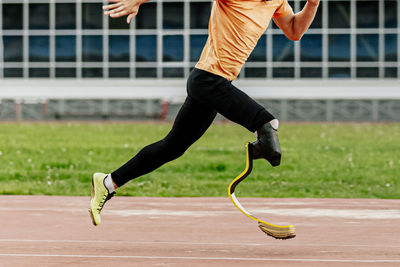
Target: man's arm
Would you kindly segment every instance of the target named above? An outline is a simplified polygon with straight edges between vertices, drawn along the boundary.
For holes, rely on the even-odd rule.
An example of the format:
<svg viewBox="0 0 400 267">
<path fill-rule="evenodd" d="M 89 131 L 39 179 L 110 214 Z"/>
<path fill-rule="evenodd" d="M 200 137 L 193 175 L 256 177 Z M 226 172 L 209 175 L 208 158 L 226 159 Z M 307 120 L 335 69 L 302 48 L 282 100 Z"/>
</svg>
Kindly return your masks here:
<svg viewBox="0 0 400 267">
<path fill-rule="evenodd" d="M 280 18 L 274 18 L 274 21 L 277 25 L 290 40 L 297 41 L 301 39 L 304 34 L 308 29 L 314 19 L 315 15 L 317 11 L 320 0 L 308 0 L 302 11 L 295 14 L 292 13 L 284 17 Z"/>
<path fill-rule="evenodd" d="M 144 3 L 150 1 L 148 0 L 106 0 L 109 2 L 114 4 L 105 5 L 103 6 L 104 14 L 108 15 L 112 18 L 116 18 L 124 16 L 127 16 L 127 23 L 129 24 L 132 19 L 137 15 L 139 8 L 140 5 Z"/>
</svg>

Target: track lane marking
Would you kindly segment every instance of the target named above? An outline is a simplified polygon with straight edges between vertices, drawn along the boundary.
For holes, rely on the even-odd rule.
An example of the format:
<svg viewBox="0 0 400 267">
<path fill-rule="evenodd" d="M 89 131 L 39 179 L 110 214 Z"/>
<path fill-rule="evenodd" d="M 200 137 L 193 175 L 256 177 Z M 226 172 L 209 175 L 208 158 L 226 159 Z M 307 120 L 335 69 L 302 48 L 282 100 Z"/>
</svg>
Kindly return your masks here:
<svg viewBox="0 0 400 267">
<path fill-rule="evenodd" d="M 147 244 L 154 245 L 159 244 L 182 245 L 202 245 L 229 246 L 229 245 L 237 247 L 238 246 L 277 246 L 277 243 L 243 243 L 237 244 L 218 242 L 185 242 L 175 241 L 177 242 L 169 241 L 135 241 L 113 240 L 67 240 L 63 239 L 59 240 L 53 240 L 45 239 L 41 240 L 29 239 L 0 239 L 0 243 L 5 243 L 10 242 L 17 243 L 15 242 L 30 243 L 89 243 L 111 243 L 109 244 L 116 243 L 139 244 Z M 376 245 L 354 244 L 323 244 L 319 243 L 315 244 L 299 243 L 293 244 L 285 243 L 284 246 L 287 247 L 297 247 L 301 246 L 308 247 L 354 247 L 377 248 L 400 248 L 400 245 Z"/>
<path fill-rule="evenodd" d="M 113 255 L 85 255 L 63 254 L 54 254 L 56 255 L 48 254 L 0 254 L 0 257 L 53 257 L 76 258 L 114 258 L 123 259 L 150 259 L 191 260 L 215 260 L 219 261 L 221 260 L 244 261 L 269 261 L 300 262 L 331 262 L 354 263 L 400 263 L 400 259 L 385 260 L 381 259 L 368 259 L 370 260 L 362 259 L 316 259 L 304 258 L 296 259 L 274 258 L 252 258 L 230 257 L 190 257 L 168 256 L 155 256 L 129 255 L 125 256 L 123 255 L 119 256 Z"/>
</svg>

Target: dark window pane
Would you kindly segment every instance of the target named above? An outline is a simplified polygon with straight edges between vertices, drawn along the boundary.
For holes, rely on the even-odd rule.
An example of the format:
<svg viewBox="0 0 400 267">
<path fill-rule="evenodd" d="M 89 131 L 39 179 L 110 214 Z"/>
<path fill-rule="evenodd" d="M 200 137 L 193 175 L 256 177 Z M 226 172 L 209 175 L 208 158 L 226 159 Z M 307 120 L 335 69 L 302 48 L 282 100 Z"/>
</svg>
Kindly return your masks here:
<svg viewBox="0 0 400 267">
<path fill-rule="evenodd" d="M 3 29 L 22 29 L 23 27 L 23 11 L 22 4 L 3 4 L 3 10 L 2 14 L 3 18 L 2 24 L 3 22 Z"/>
<path fill-rule="evenodd" d="M 32 78 L 48 78 L 49 76 L 49 68 L 30 68 L 29 71 L 29 77 Z"/>
<path fill-rule="evenodd" d="M 47 36 L 30 36 L 29 39 L 29 61 L 49 61 L 49 37 Z"/>
<path fill-rule="evenodd" d="M 195 61 L 199 60 L 200 56 L 204 46 L 206 43 L 208 36 L 206 35 L 191 35 L 190 38 L 190 61 Z"/>
<path fill-rule="evenodd" d="M 56 36 L 55 43 L 56 41 L 56 61 L 75 61 L 76 59 L 76 37 L 74 36 Z"/>
<path fill-rule="evenodd" d="M 329 35 L 329 61 L 350 61 L 350 35 L 346 34 L 333 34 Z"/>
<path fill-rule="evenodd" d="M 109 68 L 109 77 L 112 78 L 129 78 L 130 76 L 130 69 L 128 68 Z"/>
<path fill-rule="evenodd" d="M 183 59 L 183 50 L 184 52 L 183 43 L 183 36 L 181 35 L 169 35 L 167 36 L 163 36 L 163 61 L 168 61 L 166 62 L 175 61 L 182 61 Z"/>
<path fill-rule="evenodd" d="M 82 6 L 82 28 L 85 29 L 102 29 L 102 23 L 103 25 L 102 18 L 103 14 L 102 9 L 102 4 L 100 3 L 83 3 Z"/>
<path fill-rule="evenodd" d="M 103 69 L 101 68 L 83 68 L 82 71 L 82 77 L 87 78 L 99 78 L 103 77 Z"/>
<path fill-rule="evenodd" d="M 155 35 L 137 35 L 136 38 L 136 61 L 140 62 L 157 61 L 157 40 Z"/>
<path fill-rule="evenodd" d="M 329 68 L 329 78 L 350 78 L 350 68 Z"/>
<path fill-rule="evenodd" d="M 386 34 L 385 37 L 385 60 L 388 61 L 397 61 L 398 52 L 397 49 L 397 35 L 395 34 Z"/>
<path fill-rule="evenodd" d="M 389 68 L 385 68 L 385 78 L 397 78 L 397 75 L 398 69 L 393 67 L 394 68 L 390 67 L 387 67 Z"/>
<path fill-rule="evenodd" d="M 110 35 L 109 38 L 109 60 L 112 61 L 129 61 L 130 59 L 130 43 L 129 36 L 125 35 Z"/>
<path fill-rule="evenodd" d="M 309 34 L 302 37 L 300 44 L 301 46 L 301 60 L 304 61 L 322 61 L 322 35 L 316 34 Z"/>
<path fill-rule="evenodd" d="M 379 36 L 376 34 L 360 34 L 358 35 L 357 36 L 357 61 L 378 61 L 379 41 Z"/>
<path fill-rule="evenodd" d="M 58 78 L 72 78 L 76 77 L 76 69 L 74 68 L 56 68 L 55 72 L 55 76 Z"/>
<path fill-rule="evenodd" d="M 250 55 L 247 61 L 254 62 L 266 61 L 266 35 L 262 35 L 258 42 L 256 46 Z"/>
<path fill-rule="evenodd" d="M 102 61 L 103 57 L 102 55 L 103 49 L 102 36 L 83 36 L 82 39 L 82 60 L 85 61 Z"/>
<path fill-rule="evenodd" d="M 71 3 L 59 3 L 55 5 L 56 9 L 56 15 L 55 17 L 56 29 L 75 29 L 76 27 L 76 17 L 75 4 Z"/>
<path fill-rule="evenodd" d="M 274 68 L 273 71 L 273 77 L 276 78 L 294 78 L 294 69 L 292 68 Z"/>
<path fill-rule="evenodd" d="M 21 68 L 5 68 L 3 73 L 5 78 L 16 78 L 23 77 L 23 69 Z"/>
<path fill-rule="evenodd" d="M 29 29 L 49 29 L 49 5 L 47 4 L 29 4 Z"/>
<path fill-rule="evenodd" d="M 398 24 L 397 17 L 397 11 L 398 7 L 396 2 L 395 0 L 389 1 L 391 0 L 386 0 L 384 1 L 385 9 L 385 27 L 388 28 L 396 28 Z"/>
<path fill-rule="evenodd" d="M 22 36 L 3 36 L 3 46 L 4 52 L 3 57 L 5 62 L 14 61 L 21 62 L 23 59 L 23 40 Z"/>
<path fill-rule="evenodd" d="M 320 5 L 318 9 L 314 19 L 310 27 L 311 28 L 322 28 L 322 5 Z M 308 1 L 301 1 L 301 9 L 303 9 L 303 8 L 307 2 Z"/>
<path fill-rule="evenodd" d="M 378 78 L 379 76 L 379 68 L 364 67 L 362 68 L 357 68 L 357 78 Z"/>
<path fill-rule="evenodd" d="M 155 29 L 157 26 L 157 20 L 156 22 L 157 15 L 156 4 L 154 3 L 147 3 L 140 6 L 140 10 L 138 15 L 134 18 L 136 21 L 136 28 L 139 29 Z"/>
<path fill-rule="evenodd" d="M 375 28 L 379 27 L 379 1 L 357 1 L 357 28 Z"/>
<path fill-rule="evenodd" d="M 183 17 L 184 19 L 183 10 L 183 3 L 163 3 L 163 28 L 166 29 L 183 29 Z"/>
<path fill-rule="evenodd" d="M 183 68 L 163 68 L 163 77 L 166 78 L 182 78 L 184 76 L 184 72 Z"/>
<path fill-rule="evenodd" d="M 321 78 L 322 76 L 322 69 L 320 68 L 301 68 L 301 77 L 304 78 Z"/>
<path fill-rule="evenodd" d="M 139 78 L 156 78 L 157 76 L 157 69 L 155 68 L 136 68 L 136 77 Z"/>
<path fill-rule="evenodd" d="M 294 42 L 291 41 L 286 38 L 286 36 L 282 35 L 274 35 L 273 38 L 273 61 L 293 61 L 294 59 Z"/>
<path fill-rule="evenodd" d="M 191 3 L 190 4 L 190 28 L 195 29 L 207 29 L 209 21 L 211 9 L 211 3 L 207 2 L 193 2 Z"/>
<path fill-rule="evenodd" d="M 329 1 L 329 17 L 328 24 L 329 28 L 350 28 L 350 1 Z"/>
<path fill-rule="evenodd" d="M 266 78 L 266 73 L 267 69 L 262 67 L 255 68 L 247 67 L 245 69 L 245 77 L 248 78 Z"/>
<path fill-rule="evenodd" d="M 124 17 L 116 18 L 110 18 L 109 16 L 109 29 L 129 29 L 131 25 L 126 22 L 126 16 L 122 16 Z"/>
</svg>

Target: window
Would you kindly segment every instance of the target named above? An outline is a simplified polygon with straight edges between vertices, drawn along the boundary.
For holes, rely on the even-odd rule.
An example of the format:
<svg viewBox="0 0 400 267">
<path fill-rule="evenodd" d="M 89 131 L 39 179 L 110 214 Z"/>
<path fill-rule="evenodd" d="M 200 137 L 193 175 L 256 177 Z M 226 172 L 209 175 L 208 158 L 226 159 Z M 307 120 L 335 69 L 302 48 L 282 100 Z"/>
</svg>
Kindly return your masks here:
<svg viewBox="0 0 400 267">
<path fill-rule="evenodd" d="M 56 13 L 55 18 L 55 25 L 56 29 L 75 29 L 76 27 L 76 19 L 75 4 L 69 3 L 57 3 L 55 6 Z"/>
<path fill-rule="evenodd" d="M 211 3 L 209 2 L 194 2 L 190 3 L 190 28 L 195 29 L 207 29 L 208 27 L 209 19 L 211 11 Z"/>
<path fill-rule="evenodd" d="M 129 50 L 130 44 L 129 36 L 125 35 L 111 35 L 113 36 L 109 36 L 109 61 L 129 61 L 130 59 L 130 54 Z"/>
<path fill-rule="evenodd" d="M 191 35 L 190 40 L 190 61 L 198 61 L 199 59 L 203 48 L 206 43 L 208 36 L 206 35 Z"/>
<path fill-rule="evenodd" d="M 286 38 L 286 36 L 282 35 L 274 35 L 273 38 L 273 60 L 276 61 L 293 61 L 294 59 L 294 43 Z"/>
<path fill-rule="evenodd" d="M 139 14 L 133 19 L 136 20 L 136 28 L 139 29 L 156 29 L 157 27 L 157 15 L 156 4 L 154 3 L 146 3 L 142 5 L 141 4 Z"/>
<path fill-rule="evenodd" d="M 83 3 L 82 6 L 82 28 L 85 29 L 102 29 L 103 23 L 103 19 L 102 4 L 100 3 Z"/>
<path fill-rule="evenodd" d="M 248 59 L 248 62 L 266 61 L 267 58 L 266 53 L 267 53 L 266 46 L 266 35 L 262 35 L 258 41 L 257 45 L 256 46 L 251 54 Z"/>
<path fill-rule="evenodd" d="M 155 35 L 140 35 L 136 36 L 136 61 L 141 62 L 156 61 L 157 59 L 157 40 Z"/>
<path fill-rule="evenodd" d="M 357 36 L 357 61 L 378 61 L 379 55 L 379 36 L 376 34 L 360 34 L 358 35 Z"/>
<path fill-rule="evenodd" d="M 328 27 L 331 28 L 350 28 L 350 1 L 329 1 L 328 6 L 329 13 L 328 14 Z"/>
<path fill-rule="evenodd" d="M 183 59 L 183 50 L 184 52 L 183 43 L 183 36 L 181 35 L 169 35 L 163 37 L 163 61 L 169 62 L 170 61 L 182 61 Z"/>
<path fill-rule="evenodd" d="M 322 61 L 322 35 L 318 34 L 310 34 L 303 36 L 303 37 L 300 43 L 301 45 L 301 60 L 304 61 Z"/>
<path fill-rule="evenodd" d="M 361 0 L 357 1 L 357 28 L 375 28 L 379 27 L 379 13 L 378 15 L 379 7 L 379 1 L 359 1 Z"/>
<path fill-rule="evenodd" d="M 3 46 L 4 52 L 3 57 L 5 62 L 21 62 L 23 59 L 23 41 L 22 36 L 4 36 L 3 39 Z"/>
<path fill-rule="evenodd" d="M 29 4 L 29 29 L 49 29 L 49 4 Z"/>
<path fill-rule="evenodd" d="M 3 26 L 3 29 L 22 29 L 23 27 L 23 11 L 22 4 L 3 4 L 3 18 L 2 22 Z"/>
<path fill-rule="evenodd" d="M 168 3 L 163 3 L 163 28 L 166 29 L 182 29 L 184 24 L 183 21 L 184 16 L 183 13 L 183 3 L 174 3 L 166 2 Z"/>
<path fill-rule="evenodd" d="M 49 61 L 49 37 L 47 36 L 30 36 L 29 39 L 29 61 L 39 62 L 42 61 Z"/>
<path fill-rule="evenodd" d="M 102 44 L 103 39 L 102 36 L 83 36 L 82 39 L 82 60 L 91 62 L 89 61 L 95 62 L 102 61 L 103 59 L 103 42 Z"/>
<path fill-rule="evenodd" d="M 329 61 L 350 61 L 350 35 L 348 34 L 330 34 L 328 40 L 329 38 Z"/>
<path fill-rule="evenodd" d="M 71 61 L 69 62 L 75 61 L 76 57 L 76 37 L 74 36 L 56 36 L 56 41 L 55 39 L 56 45 L 56 61 Z"/>
</svg>

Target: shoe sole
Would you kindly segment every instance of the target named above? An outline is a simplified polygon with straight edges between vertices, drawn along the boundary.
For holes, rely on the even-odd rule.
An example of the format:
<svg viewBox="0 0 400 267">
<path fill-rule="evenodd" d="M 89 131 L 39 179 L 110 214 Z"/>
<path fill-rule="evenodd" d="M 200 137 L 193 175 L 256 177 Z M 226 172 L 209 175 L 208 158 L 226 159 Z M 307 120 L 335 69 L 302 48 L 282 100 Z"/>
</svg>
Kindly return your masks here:
<svg viewBox="0 0 400 267">
<path fill-rule="evenodd" d="M 95 223 L 95 221 L 94 216 L 92 212 L 91 207 L 89 208 L 89 212 L 93 225 L 95 226 L 99 225 Z M 91 198 L 91 202 L 94 197 L 94 176 L 93 174 L 92 181 L 92 187 Z"/>
</svg>

